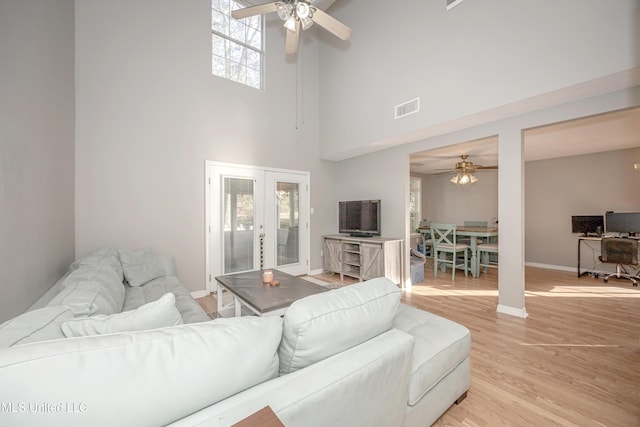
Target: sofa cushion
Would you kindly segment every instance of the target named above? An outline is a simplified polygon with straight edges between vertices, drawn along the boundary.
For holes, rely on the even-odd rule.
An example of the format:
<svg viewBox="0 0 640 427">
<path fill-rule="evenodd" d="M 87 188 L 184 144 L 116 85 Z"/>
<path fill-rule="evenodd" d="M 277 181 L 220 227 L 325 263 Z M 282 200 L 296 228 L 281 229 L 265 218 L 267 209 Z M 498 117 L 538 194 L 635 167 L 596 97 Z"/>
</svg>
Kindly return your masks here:
<svg viewBox="0 0 640 427">
<path fill-rule="evenodd" d="M 282 330 L 280 317 L 242 317 L 145 331 L 84 337 L 35 343 L 7 348 L 0 352 L 0 402 L 43 402 L 81 405 L 82 412 L 64 410 L 43 418 L 43 414 L 36 411 L 2 413 L 2 425 L 65 427 L 105 425 L 122 426 L 156 426 L 169 424 L 239 392 L 277 376 L 278 367 L 277 350 Z"/>
<path fill-rule="evenodd" d="M 111 248 L 99 248 L 93 252 L 76 260 L 70 265 L 69 270 L 76 270 L 85 265 L 98 266 L 107 266 L 114 270 L 119 277 L 119 279 L 122 283 L 123 277 L 123 273 L 122 266 L 118 257 L 118 250 Z"/>
<path fill-rule="evenodd" d="M 471 338 L 469 330 L 465 327 L 459 324 L 428 312 L 401 304 L 394 321 L 394 327 L 412 335 L 415 339 L 411 374 L 409 386 L 409 396 L 408 405 L 413 406 L 432 388 L 444 377 L 467 358 L 471 349 Z"/>
<path fill-rule="evenodd" d="M 97 314 L 112 314 L 120 311 L 112 296 L 104 286 L 98 282 L 94 281 L 81 281 L 77 280 L 67 284 L 46 306 L 59 306 L 64 305 L 70 308 L 76 316 L 87 316 Z"/>
<path fill-rule="evenodd" d="M 294 302 L 285 313 L 282 340 L 279 348 L 280 366 L 280 374 L 286 374 L 308 366 L 318 361 L 364 342 L 381 333 L 391 329 L 401 296 L 401 290 L 387 278 L 378 278 L 325 293 L 313 295 Z"/>
<path fill-rule="evenodd" d="M 69 319 L 73 318 L 74 315 L 70 308 L 65 306 L 55 306 L 53 307 L 45 307 L 24 313 L 0 325 L 0 347 L 5 347 L 32 342 L 64 338 L 61 328 L 61 323 Z"/>
<path fill-rule="evenodd" d="M 61 283 L 61 290 L 77 282 L 94 282 L 100 284 L 109 295 L 114 304 L 115 312 L 122 311 L 125 298 L 125 287 L 123 283 L 122 276 L 120 276 L 108 265 L 95 265 L 85 264 L 72 271 Z"/>
<path fill-rule="evenodd" d="M 111 315 L 98 315 L 90 317 L 69 320 L 62 323 L 61 326 L 62 331 L 66 337 L 73 337 L 132 331 L 139 331 L 179 325 L 183 323 L 181 315 L 175 306 L 175 296 L 171 293 L 167 293 L 155 301 L 144 305 L 135 310 L 118 313 Z"/>
<path fill-rule="evenodd" d="M 175 306 L 179 311 L 185 323 L 192 323 L 208 321 L 211 320 L 198 303 L 193 299 L 188 291 L 175 276 L 165 276 L 153 280 L 140 287 L 135 287 L 125 286 L 126 296 L 123 311 L 133 310 L 143 305 L 156 300 L 165 293 L 170 292 L 174 294 L 176 299 Z"/>
<path fill-rule="evenodd" d="M 143 285 L 151 280 L 165 275 L 165 266 L 159 257 L 150 249 L 132 250 L 125 250 L 121 249 L 119 252 L 119 258 L 122 264 L 124 276 L 129 285 L 134 287 Z"/>
</svg>

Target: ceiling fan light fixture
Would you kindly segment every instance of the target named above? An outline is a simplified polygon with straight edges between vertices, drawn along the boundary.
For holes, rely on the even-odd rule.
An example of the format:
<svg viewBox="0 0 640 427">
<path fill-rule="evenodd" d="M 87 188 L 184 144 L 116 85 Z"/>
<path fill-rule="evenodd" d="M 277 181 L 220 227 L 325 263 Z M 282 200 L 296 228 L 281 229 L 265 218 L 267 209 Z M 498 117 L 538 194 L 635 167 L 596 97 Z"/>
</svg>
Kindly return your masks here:
<svg viewBox="0 0 640 427">
<path fill-rule="evenodd" d="M 450 182 L 461 185 L 472 184 L 478 181 L 477 177 L 476 177 L 473 173 L 469 172 L 464 171 L 466 172 L 461 172 L 456 174 L 451 178 Z"/>
<path fill-rule="evenodd" d="M 307 30 L 309 28 L 313 25 L 313 22 L 311 18 L 307 17 L 305 18 L 300 18 L 303 30 Z"/>
<path fill-rule="evenodd" d="M 309 4 L 303 1 L 297 3 L 296 8 L 296 14 L 298 18 L 302 19 L 309 18 L 310 12 Z"/>
<path fill-rule="evenodd" d="M 285 20 L 284 27 L 291 31 L 295 32 L 296 30 L 296 18 L 292 15 Z"/>
<path fill-rule="evenodd" d="M 292 6 L 281 2 L 277 2 L 279 3 L 276 3 L 276 9 L 278 16 L 282 21 L 286 21 L 291 15 L 292 10 Z"/>
</svg>

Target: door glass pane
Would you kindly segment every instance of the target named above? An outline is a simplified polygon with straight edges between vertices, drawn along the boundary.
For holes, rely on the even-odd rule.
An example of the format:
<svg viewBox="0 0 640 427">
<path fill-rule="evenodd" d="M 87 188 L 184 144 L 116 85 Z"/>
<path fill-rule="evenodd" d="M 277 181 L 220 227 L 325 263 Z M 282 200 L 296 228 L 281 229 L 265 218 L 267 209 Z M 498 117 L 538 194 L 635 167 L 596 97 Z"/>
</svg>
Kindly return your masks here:
<svg viewBox="0 0 640 427">
<path fill-rule="evenodd" d="M 224 274 L 252 270 L 254 265 L 254 181 L 250 178 L 236 178 L 224 177 L 224 204 L 223 208 L 224 238 Z"/>
<path fill-rule="evenodd" d="M 299 263 L 299 195 L 299 183 L 277 182 L 276 187 L 277 254 L 277 266 Z"/>
</svg>

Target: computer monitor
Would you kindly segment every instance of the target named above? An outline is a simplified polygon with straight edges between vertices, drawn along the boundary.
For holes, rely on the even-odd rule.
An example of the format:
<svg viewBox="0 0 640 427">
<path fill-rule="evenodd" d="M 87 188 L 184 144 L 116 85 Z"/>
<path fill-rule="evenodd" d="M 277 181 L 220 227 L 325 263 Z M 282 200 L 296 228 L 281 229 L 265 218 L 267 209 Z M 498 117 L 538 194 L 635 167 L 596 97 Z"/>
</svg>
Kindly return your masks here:
<svg viewBox="0 0 640 427">
<path fill-rule="evenodd" d="M 636 233 L 640 233 L 640 212 L 628 213 L 621 213 L 607 212 L 605 216 L 605 229 L 607 233 L 627 233 L 632 236 L 636 235 Z"/>
<path fill-rule="evenodd" d="M 583 236 L 587 236 L 589 234 L 601 234 L 604 229 L 604 215 L 586 215 L 584 216 L 572 216 L 572 233 L 582 233 Z"/>
</svg>

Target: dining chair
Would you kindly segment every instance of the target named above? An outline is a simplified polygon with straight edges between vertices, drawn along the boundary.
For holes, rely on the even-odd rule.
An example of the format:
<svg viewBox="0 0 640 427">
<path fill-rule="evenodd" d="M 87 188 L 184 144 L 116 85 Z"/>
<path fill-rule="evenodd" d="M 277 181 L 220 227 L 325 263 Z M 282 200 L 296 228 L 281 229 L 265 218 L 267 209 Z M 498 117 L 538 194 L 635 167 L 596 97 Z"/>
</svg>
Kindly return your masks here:
<svg viewBox="0 0 640 427">
<path fill-rule="evenodd" d="M 491 260 L 490 254 L 498 254 L 499 250 L 498 243 L 479 243 L 476 248 L 476 257 L 478 265 L 478 274 L 481 267 L 484 267 L 484 272 L 487 273 L 488 267 L 492 267 L 497 268 L 497 258 L 495 262 Z"/>
<path fill-rule="evenodd" d="M 431 223 L 430 228 L 431 237 L 433 244 L 433 265 L 434 277 L 437 277 L 438 263 L 451 264 L 452 270 L 452 281 L 455 277 L 455 270 L 458 268 L 464 269 L 465 276 L 468 276 L 469 266 L 469 245 L 465 244 L 456 243 L 456 224 L 447 224 Z M 458 263 L 458 254 L 463 253 L 463 263 Z M 451 254 L 451 259 L 447 259 L 447 254 Z M 440 254 L 445 256 L 440 260 Z"/>
<path fill-rule="evenodd" d="M 488 227 L 488 221 L 469 221 L 465 220 L 464 222 L 464 226 L 469 226 L 486 227 L 484 228 Z"/>
<path fill-rule="evenodd" d="M 424 236 L 422 242 L 423 242 L 422 247 L 423 245 L 423 254 L 424 254 L 426 258 L 433 258 L 433 251 L 434 253 L 433 246 L 433 240 L 430 238 L 426 238 L 426 236 Z"/>
<path fill-rule="evenodd" d="M 488 221 L 479 221 L 465 220 L 463 224 L 465 226 L 485 227 L 484 228 L 488 227 Z M 459 239 L 459 243 L 464 243 L 470 245 L 471 243 L 471 239 L 476 239 L 477 244 L 483 243 L 484 242 L 483 238 L 479 237 L 472 237 L 468 238 Z"/>
</svg>

